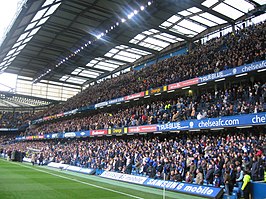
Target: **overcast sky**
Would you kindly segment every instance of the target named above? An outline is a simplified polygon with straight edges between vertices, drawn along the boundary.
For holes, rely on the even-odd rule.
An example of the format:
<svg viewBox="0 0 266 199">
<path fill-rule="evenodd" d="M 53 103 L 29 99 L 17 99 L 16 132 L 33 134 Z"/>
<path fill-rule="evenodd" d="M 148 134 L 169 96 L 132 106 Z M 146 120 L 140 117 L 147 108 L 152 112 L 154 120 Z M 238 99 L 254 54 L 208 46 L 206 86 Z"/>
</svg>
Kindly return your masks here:
<svg viewBox="0 0 266 199">
<path fill-rule="evenodd" d="M 2 39 L 4 35 L 7 28 L 14 17 L 17 10 L 18 4 L 21 0 L 0 0 L 0 34 L 0 44 L 2 41 Z"/>
</svg>

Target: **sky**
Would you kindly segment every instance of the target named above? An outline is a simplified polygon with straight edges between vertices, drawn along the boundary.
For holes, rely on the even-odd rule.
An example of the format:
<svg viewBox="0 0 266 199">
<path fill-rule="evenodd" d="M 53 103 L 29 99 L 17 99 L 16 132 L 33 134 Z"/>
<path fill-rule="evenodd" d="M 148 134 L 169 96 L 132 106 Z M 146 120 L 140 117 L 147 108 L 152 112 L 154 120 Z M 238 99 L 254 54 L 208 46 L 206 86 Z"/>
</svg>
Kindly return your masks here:
<svg viewBox="0 0 266 199">
<path fill-rule="evenodd" d="M 16 13 L 19 6 L 19 2 L 21 2 L 21 0 L 0 0 L 0 44 L 1 44 L 7 29 L 14 18 Z M 0 74 L 0 90 L 3 91 L 9 91 L 11 87 L 12 88 L 15 88 L 16 79 L 16 75 L 12 74 Z"/>
<path fill-rule="evenodd" d="M 17 10 L 20 1 L 22 0 L 0 0 L 0 35 L 0 43 L 2 43 L 2 40 L 5 33 L 10 23 L 13 19 Z"/>
</svg>

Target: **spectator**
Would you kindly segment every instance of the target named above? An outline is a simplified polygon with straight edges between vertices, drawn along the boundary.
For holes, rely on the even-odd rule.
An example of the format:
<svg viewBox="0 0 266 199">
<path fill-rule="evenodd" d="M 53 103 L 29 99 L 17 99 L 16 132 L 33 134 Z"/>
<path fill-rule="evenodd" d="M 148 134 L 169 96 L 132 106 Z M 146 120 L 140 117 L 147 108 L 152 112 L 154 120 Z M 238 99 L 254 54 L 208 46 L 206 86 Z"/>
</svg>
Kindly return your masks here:
<svg viewBox="0 0 266 199">
<path fill-rule="evenodd" d="M 243 193 L 242 188 L 241 190 L 243 183 L 244 173 L 240 166 L 237 167 L 236 180 L 236 184 L 238 188 L 238 195 L 239 197 L 243 197 L 244 196 Z"/>
<path fill-rule="evenodd" d="M 207 186 L 209 184 L 213 184 L 213 178 L 214 170 L 212 165 L 209 165 L 206 175 Z"/>
<path fill-rule="evenodd" d="M 196 176 L 196 184 L 204 185 L 203 184 L 203 176 L 202 169 L 200 168 L 196 170 L 197 175 Z"/>
<path fill-rule="evenodd" d="M 251 177 L 249 173 L 249 171 L 245 171 L 244 174 L 243 184 L 241 189 L 242 189 L 244 195 L 244 199 L 248 199 L 251 197 L 249 197 L 251 190 L 251 185 L 250 183 Z"/>
<path fill-rule="evenodd" d="M 224 180 L 225 188 L 225 192 L 228 196 L 231 195 L 231 187 L 230 189 L 231 185 L 231 181 L 230 170 L 226 170 L 223 178 Z"/>
<path fill-rule="evenodd" d="M 251 175 L 252 180 L 255 181 L 258 179 L 259 165 L 258 161 L 257 160 L 256 156 L 254 156 L 252 160 Z"/>
</svg>

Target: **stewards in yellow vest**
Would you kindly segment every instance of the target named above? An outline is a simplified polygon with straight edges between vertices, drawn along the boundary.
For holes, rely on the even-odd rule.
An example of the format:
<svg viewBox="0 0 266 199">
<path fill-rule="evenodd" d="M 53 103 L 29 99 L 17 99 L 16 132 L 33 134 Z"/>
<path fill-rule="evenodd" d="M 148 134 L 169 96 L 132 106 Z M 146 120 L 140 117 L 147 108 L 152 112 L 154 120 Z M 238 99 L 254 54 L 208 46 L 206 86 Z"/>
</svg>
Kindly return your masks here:
<svg viewBox="0 0 266 199">
<path fill-rule="evenodd" d="M 249 171 L 244 171 L 244 175 L 242 188 L 241 188 L 243 191 L 244 195 L 244 199 L 249 199 L 249 197 L 251 190 L 251 182 L 250 184 L 251 177 Z"/>
<path fill-rule="evenodd" d="M 266 168 L 264 171 L 264 182 L 266 182 Z"/>
</svg>

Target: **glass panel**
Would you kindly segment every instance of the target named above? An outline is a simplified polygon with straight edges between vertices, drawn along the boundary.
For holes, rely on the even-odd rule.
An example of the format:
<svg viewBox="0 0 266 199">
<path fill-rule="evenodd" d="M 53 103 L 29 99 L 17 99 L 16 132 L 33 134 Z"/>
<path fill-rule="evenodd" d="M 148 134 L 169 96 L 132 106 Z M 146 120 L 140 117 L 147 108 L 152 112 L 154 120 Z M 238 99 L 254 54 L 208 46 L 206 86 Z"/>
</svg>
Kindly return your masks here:
<svg viewBox="0 0 266 199">
<path fill-rule="evenodd" d="M 104 55 L 104 56 L 109 57 L 111 57 L 115 54 L 111 53 L 109 53 L 109 52 Z"/>
<path fill-rule="evenodd" d="M 17 41 L 20 41 L 24 39 L 28 36 L 29 32 L 25 32 L 27 33 L 24 33 L 19 37 Z"/>
<path fill-rule="evenodd" d="M 34 27 L 37 23 L 39 21 L 36 21 L 32 23 L 27 26 L 25 30 L 26 31 L 30 29 L 34 28 Z"/>
<path fill-rule="evenodd" d="M 192 19 L 196 21 L 206 25 L 210 27 L 217 25 L 217 23 L 215 23 L 202 17 L 198 16 L 192 16 L 194 17 L 189 17 Z"/>
<path fill-rule="evenodd" d="M 52 14 L 53 12 L 54 14 L 54 12 L 58 7 L 61 3 L 57 3 L 59 4 L 56 4 L 50 7 L 48 11 L 45 13 L 44 17 L 45 17 Z"/>
<path fill-rule="evenodd" d="M 161 26 L 168 27 L 172 25 L 172 23 L 170 23 L 167 21 L 166 21 L 162 23 Z M 174 16 L 175 16 L 175 15 L 174 14 Z"/>
<path fill-rule="evenodd" d="M 131 58 L 130 58 L 119 55 L 115 55 L 114 58 L 117 59 L 124 61 L 133 62 L 136 60 Z"/>
<path fill-rule="evenodd" d="M 13 48 L 17 47 L 21 45 L 22 41 L 15 43 L 12 48 Z M 4 58 L 4 60 L 5 60 L 5 59 Z"/>
<path fill-rule="evenodd" d="M 205 30 L 206 28 L 190 21 L 185 19 L 183 20 L 176 25 L 178 25 L 182 26 L 188 29 L 192 30 L 196 32 L 201 32 Z"/>
<path fill-rule="evenodd" d="M 44 24 L 49 18 L 49 16 L 44 18 L 43 18 L 38 22 L 37 26 Z"/>
<path fill-rule="evenodd" d="M 182 27 L 175 25 L 174 27 L 169 30 L 180 34 L 181 34 L 189 36 L 193 36 L 197 34 L 196 32 L 192 31 Z"/>
<path fill-rule="evenodd" d="M 39 10 L 31 21 L 31 22 L 41 19 L 46 11 L 48 10 L 48 8 L 44 8 L 46 9 Z"/>
<path fill-rule="evenodd" d="M 137 40 L 141 40 L 145 38 L 147 36 L 140 34 L 139 34 L 134 38 Z"/>
<path fill-rule="evenodd" d="M 41 6 L 44 7 L 53 3 L 55 1 L 53 0 L 46 0 L 44 4 Z"/>
<path fill-rule="evenodd" d="M 33 36 L 26 38 L 23 42 L 23 44 L 29 42 L 32 38 Z"/>
<path fill-rule="evenodd" d="M 97 75 L 95 75 L 84 73 L 83 72 L 78 75 L 80 76 L 86 77 L 93 78 L 95 79 L 97 77 L 99 76 Z"/>
<path fill-rule="evenodd" d="M 192 14 L 193 13 L 186 11 L 188 10 L 184 10 L 180 12 L 177 13 L 183 16 L 187 16 Z"/>
<path fill-rule="evenodd" d="M 231 6 L 233 6 L 233 7 L 242 11 L 246 13 L 249 12 L 249 11 L 254 9 L 254 6 L 251 4 L 244 0 L 239 0 L 235 1 L 229 0 L 225 0 L 224 3 L 226 3 Z"/>
<path fill-rule="evenodd" d="M 118 52 L 120 50 L 118 50 L 114 48 L 109 51 L 109 52 L 114 54 Z"/>
<path fill-rule="evenodd" d="M 109 71 L 113 71 L 115 69 L 113 68 L 108 68 L 104 66 L 96 65 L 93 67 L 96 68 Z M 123 58 L 122 60 L 124 60 Z"/>
<path fill-rule="evenodd" d="M 186 10 L 193 13 L 197 13 L 201 11 L 202 11 L 202 10 L 196 7 L 193 7 Z"/>
<path fill-rule="evenodd" d="M 235 20 L 236 19 L 242 16 L 243 14 L 243 13 L 231 7 L 226 4 L 222 3 L 219 4 L 212 9 L 218 12 Z"/>
<path fill-rule="evenodd" d="M 28 37 L 36 34 L 41 27 L 40 27 L 33 29 L 28 36 Z"/>
<path fill-rule="evenodd" d="M 16 47 L 15 49 L 10 50 L 6 56 L 8 56 L 12 54 L 16 51 Z"/>
<path fill-rule="evenodd" d="M 219 24 L 227 23 L 226 22 L 226 21 L 211 14 L 206 12 L 207 13 L 204 13 L 200 14 L 200 16 L 205 18 L 206 19 L 210 20 Z"/>
<path fill-rule="evenodd" d="M 262 5 L 266 4 L 266 0 L 252 0 L 261 5 Z"/>
<path fill-rule="evenodd" d="M 18 47 L 17 51 L 21 51 L 26 45 L 27 44 L 25 44 L 21 45 L 20 47 Z"/>
<path fill-rule="evenodd" d="M 217 0 L 207 0 L 205 1 L 201 4 L 209 8 L 210 7 L 219 1 Z"/>
<path fill-rule="evenodd" d="M 131 53 L 125 51 L 121 51 L 117 54 L 124 56 L 136 59 L 140 58 L 141 56 Z"/>
<path fill-rule="evenodd" d="M 153 44 L 161 47 L 165 47 L 169 45 L 170 44 L 156 39 L 152 38 L 148 37 L 150 38 L 148 38 L 144 40 L 145 42 Z"/>
</svg>

